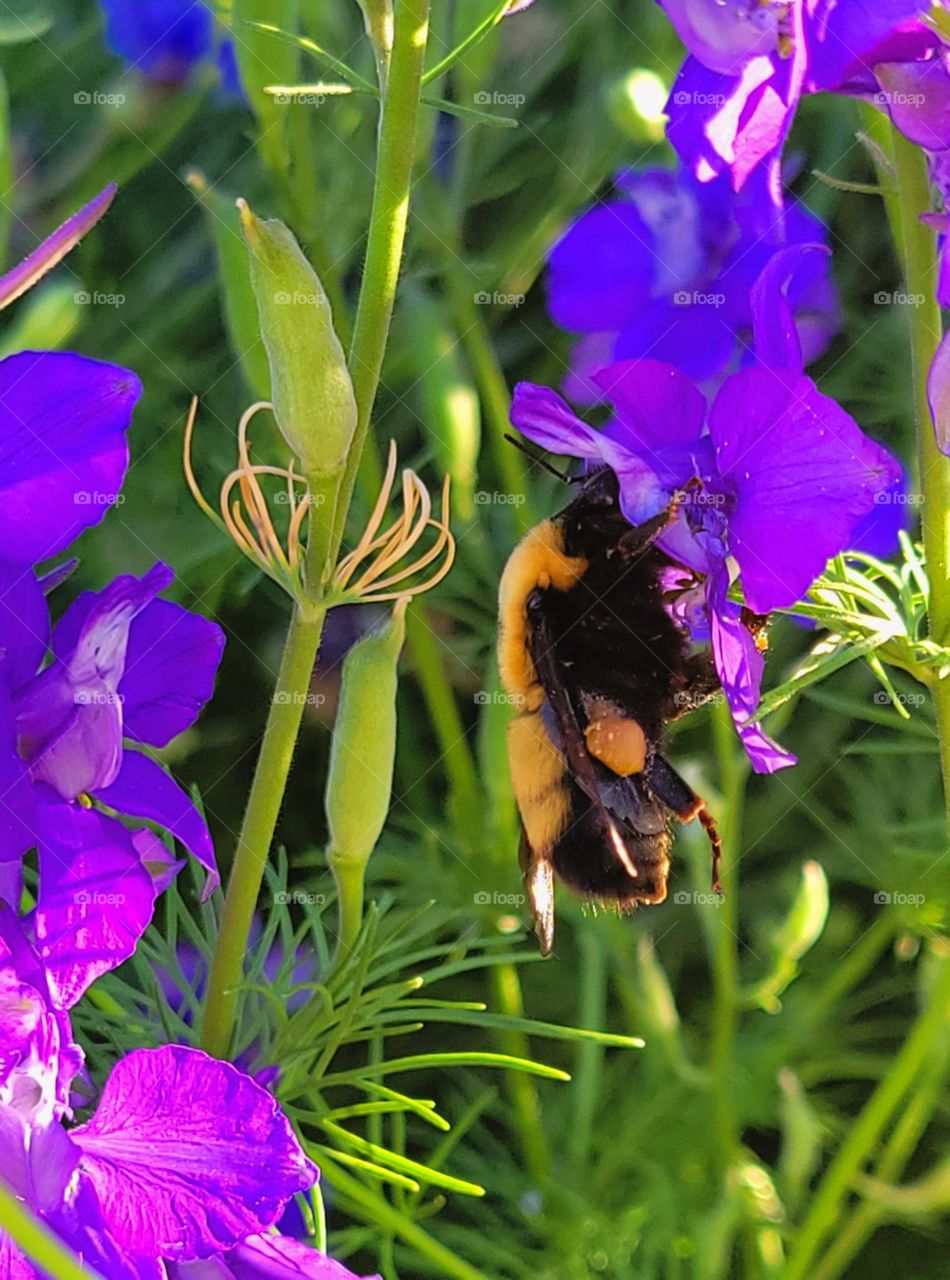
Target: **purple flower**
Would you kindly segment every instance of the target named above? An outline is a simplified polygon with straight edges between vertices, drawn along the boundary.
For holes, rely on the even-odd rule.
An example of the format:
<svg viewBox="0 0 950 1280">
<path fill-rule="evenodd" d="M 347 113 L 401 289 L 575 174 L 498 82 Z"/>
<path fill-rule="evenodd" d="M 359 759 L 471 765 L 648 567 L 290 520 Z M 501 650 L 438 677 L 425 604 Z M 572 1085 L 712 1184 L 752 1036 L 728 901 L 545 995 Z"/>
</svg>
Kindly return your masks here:
<svg viewBox="0 0 950 1280">
<path fill-rule="evenodd" d="M 143 852 L 155 851 L 145 835 L 135 836 L 111 812 L 156 823 L 174 835 L 209 871 L 205 894 L 217 885 L 214 852 L 207 826 L 192 800 L 150 756 L 125 744 L 161 748 L 191 725 L 210 696 L 223 647 L 223 633 L 215 624 L 157 596 L 174 579 L 171 570 L 159 563 L 141 579 L 122 575 L 103 591 L 81 593 L 50 634 L 43 591 L 31 571 L 0 573 L 0 641 L 5 649 L 0 667 L 0 782 L 5 783 L 6 800 L 0 820 L 0 863 L 11 861 L 35 844 L 39 851 L 40 908 L 69 889 L 69 877 L 79 867 L 98 870 L 103 894 L 142 876 Z M 53 660 L 42 666 L 48 648 Z"/>
<path fill-rule="evenodd" d="M 294 1195 L 311 1187 L 319 1176 L 270 1093 L 244 1073 L 197 1050 L 176 1045 L 134 1051 L 119 1061 L 106 1081 L 93 1116 L 86 1124 L 67 1130 L 69 1086 L 82 1064 L 82 1054 L 72 1041 L 67 1009 L 103 969 L 87 947 L 85 931 L 73 932 L 65 915 L 46 921 L 58 945 L 71 936 L 77 949 L 76 980 L 69 995 L 60 998 L 27 928 L 5 905 L 0 908 L 0 1176 L 88 1264 L 104 1276 L 160 1280 L 168 1274 L 199 1280 L 205 1277 L 312 1277 L 316 1280 L 346 1280 L 350 1272 L 303 1244 L 269 1233 Z M 13 1243 L 0 1232 L 0 1275 L 35 1280 L 40 1278 Z"/>
<path fill-rule="evenodd" d="M 690 53 L 675 82 L 668 103 L 670 142 L 703 182 L 728 170 L 737 191 L 762 163 L 775 168 L 802 93 L 836 89 L 867 71 L 880 48 L 929 10 L 924 0 L 659 0 Z"/>
<path fill-rule="evenodd" d="M 885 450 L 863 435 L 854 420 L 801 372 L 801 348 L 787 289 L 807 245 L 780 251 L 756 285 L 753 300 L 760 367 L 743 370 L 726 379 L 710 404 L 692 381 L 671 364 L 645 359 L 621 362 L 598 372 L 594 378 L 615 414 L 603 431 L 596 431 L 578 419 L 555 392 L 525 383 L 516 388 L 511 420 L 526 437 L 552 451 L 584 459 L 591 466 L 610 466 L 619 477 L 622 511 L 634 526 L 658 513 L 689 485 L 672 525 L 659 544 L 675 564 L 691 570 L 704 589 L 703 600 L 714 661 L 742 740 L 757 772 L 771 772 L 795 760 L 770 740 L 754 721 L 764 662 L 738 605 L 727 597 L 734 580 L 740 579 L 746 607 L 760 615 L 795 604 L 833 556 L 846 549 L 860 523 L 875 509 L 876 498 L 900 480 L 900 467 Z M 687 605 L 696 609 L 693 588 Z"/>
<path fill-rule="evenodd" d="M 779 243 L 825 242 L 824 225 L 798 203 L 779 218 L 764 184 L 752 183 L 735 196 L 726 177 L 705 184 L 681 170 L 623 171 L 615 181 L 617 196 L 593 207 L 577 220 L 554 247 L 549 258 L 548 292 L 551 315 L 562 328 L 587 335 L 575 349 L 565 391 L 575 403 L 593 403 L 599 396 L 589 374 L 614 360 L 647 356 L 672 363 L 699 381 L 718 379 L 747 361 L 752 337 L 751 288 Z M 812 255 L 800 262 L 788 289 L 809 362 L 823 352 L 838 326 L 837 304 L 826 255 Z"/>
<path fill-rule="evenodd" d="M 222 82 L 229 93 L 240 94 L 232 41 L 217 41 L 212 8 L 201 0 L 101 0 L 106 19 L 106 37 L 109 48 L 147 78 L 159 84 L 181 85 L 187 79 L 195 67 L 217 56 Z"/>
</svg>

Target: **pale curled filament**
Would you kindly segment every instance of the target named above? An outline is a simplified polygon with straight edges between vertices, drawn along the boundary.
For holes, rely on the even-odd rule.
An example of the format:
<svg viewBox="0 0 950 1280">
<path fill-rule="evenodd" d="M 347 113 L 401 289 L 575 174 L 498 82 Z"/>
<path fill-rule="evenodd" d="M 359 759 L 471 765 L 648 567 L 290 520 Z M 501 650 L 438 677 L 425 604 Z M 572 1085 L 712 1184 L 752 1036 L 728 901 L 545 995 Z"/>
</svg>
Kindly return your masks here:
<svg viewBox="0 0 950 1280">
<path fill-rule="evenodd" d="M 238 430 L 238 466 L 224 479 L 219 496 L 220 515 L 216 513 L 203 496 L 195 478 L 191 462 L 191 447 L 198 402 L 194 397 L 186 424 L 184 447 L 184 471 L 190 490 L 204 512 L 221 524 L 240 550 L 269 573 L 293 580 L 297 578 L 303 553 L 302 528 L 310 503 L 309 493 L 298 496 L 297 487 L 306 484 L 304 477 L 294 471 L 292 458 L 286 468 L 252 463 L 247 433 L 251 419 L 262 409 L 273 410 L 269 402 L 259 401 L 249 407 L 241 417 Z M 290 517 L 285 548 L 274 526 L 258 477 L 264 475 L 276 476 L 285 480 Z M 236 485 L 239 490 L 239 498 L 230 498 Z"/>
<path fill-rule="evenodd" d="M 334 585 L 341 594 L 358 597 L 363 602 L 382 602 L 419 594 L 432 588 L 446 576 L 454 562 L 456 546 L 449 527 L 449 476 L 443 480 L 440 517 L 433 517 L 431 497 L 425 484 L 415 472 L 406 468 L 402 475 L 402 514 L 383 531 L 379 532 L 392 492 L 396 474 L 397 460 L 395 443 L 391 441 L 385 476 L 377 501 L 357 546 L 340 561 L 334 576 Z M 430 549 L 397 572 L 389 572 L 413 550 L 429 527 L 439 534 Z M 441 558 L 441 563 L 428 578 L 401 589 L 396 589 Z M 362 573 L 353 581 L 354 576 L 362 566 Z"/>
</svg>

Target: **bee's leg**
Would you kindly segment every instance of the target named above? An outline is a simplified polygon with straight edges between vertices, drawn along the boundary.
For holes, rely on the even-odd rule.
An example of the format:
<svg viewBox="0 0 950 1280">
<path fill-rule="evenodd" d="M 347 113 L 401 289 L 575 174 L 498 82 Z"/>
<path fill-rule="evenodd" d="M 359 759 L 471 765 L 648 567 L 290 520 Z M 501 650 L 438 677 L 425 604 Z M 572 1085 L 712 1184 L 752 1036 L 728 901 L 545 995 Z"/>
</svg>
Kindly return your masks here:
<svg viewBox="0 0 950 1280">
<path fill-rule="evenodd" d="M 618 545 L 622 558 L 628 559 L 645 551 L 674 521 L 679 507 L 684 501 L 687 493 L 701 484 L 698 479 L 693 479 L 681 490 L 675 493 L 666 507 L 656 515 L 627 531 L 621 538 Z"/>
<path fill-rule="evenodd" d="M 711 653 L 707 651 L 701 651 L 690 656 L 687 660 L 685 677 L 680 688 L 673 690 L 673 712 L 667 718 L 672 721 L 696 709 L 716 696 L 721 690 L 721 683 L 715 668 Z"/>
<path fill-rule="evenodd" d="M 554 942 L 554 898 L 553 869 L 549 858 L 537 855 L 532 849 L 523 828 L 519 849 L 519 862 L 523 872 L 524 883 L 532 910 L 536 934 L 540 942 L 542 955 L 550 956 Z"/>
<path fill-rule="evenodd" d="M 654 753 L 645 770 L 644 777 L 651 791 L 670 808 L 681 822 L 686 823 L 697 818 L 705 830 L 710 842 L 712 855 L 711 878 L 712 889 L 717 893 L 721 892 L 719 873 L 722 849 L 721 840 L 716 822 L 706 807 L 706 802 L 692 790 L 660 753 Z"/>
<path fill-rule="evenodd" d="M 669 525 L 672 517 L 671 508 L 666 508 L 655 516 L 625 532 L 619 540 L 618 547 L 622 559 L 629 559 L 642 553 L 660 536 Z"/>
</svg>

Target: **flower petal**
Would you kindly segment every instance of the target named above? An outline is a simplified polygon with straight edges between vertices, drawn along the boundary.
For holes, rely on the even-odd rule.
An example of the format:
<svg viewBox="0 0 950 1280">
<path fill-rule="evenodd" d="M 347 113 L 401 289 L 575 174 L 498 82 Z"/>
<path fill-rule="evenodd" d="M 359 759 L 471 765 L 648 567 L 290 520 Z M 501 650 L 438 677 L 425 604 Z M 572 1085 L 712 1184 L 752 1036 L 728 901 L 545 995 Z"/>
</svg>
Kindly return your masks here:
<svg viewBox="0 0 950 1280">
<path fill-rule="evenodd" d="M 699 290 L 675 292 L 672 300 L 658 300 L 643 310 L 634 322 L 626 327 L 617 337 L 614 349 L 617 360 L 652 358 L 659 362 L 672 364 L 691 378 L 701 382 L 722 376 L 733 362 L 737 346 L 737 335 L 720 312 L 719 304 L 720 294 Z"/>
<path fill-rule="evenodd" d="M 115 819 L 77 805 L 54 803 L 39 806 L 39 854 L 40 884 L 34 924 L 37 948 L 48 970 L 51 993 L 59 1007 L 72 1007 L 91 983 L 130 956 L 152 918 L 155 900 L 155 886 L 128 831 Z"/>
<path fill-rule="evenodd" d="M 710 427 L 722 480 L 734 493 L 737 505 L 729 520 L 729 545 L 740 566 L 746 602 L 755 612 L 764 614 L 800 599 L 831 557 L 846 549 L 857 522 L 872 509 L 877 497 L 899 479 L 901 469 L 889 453 L 862 433 L 852 418 L 833 401 L 822 395 L 808 377 L 791 381 L 766 370 L 755 369 L 734 374 L 722 387 L 710 413 Z"/>
<path fill-rule="evenodd" d="M 5 308 L 29 289 L 51 269 L 58 264 L 99 220 L 110 206 L 117 190 L 115 184 L 109 184 L 101 192 L 66 221 L 15 267 L 0 277 L 0 309 Z"/>
<path fill-rule="evenodd" d="M 944 56 L 939 55 L 927 61 L 878 64 L 875 70 L 882 92 L 876 97 L 889 113 L 896 127 L 912 141 L 929 151 L 943 151 L 950 147 L 950 77 Z"/>
<path fill-rule="evenodd" d="M 548 305 L 555 323 L 568 330 L 582 333 L 621 329 L 633 320 L 649 299 L 653 275 L 658 265 L 654 247 L 654 237 L 633 204 L 626 201 L 611 201 L 593 207 L 579 218 L 555 245 L 549 256 Z"/>
<path fill-rule="evenodd" d="M 782 140 L 790 118 L 789 108 L 771 85 L 776 70 L 768 56 L 750 59 L 738 76 L 728 76 L 709 70 L 694 58 L 687 58 L 675 82 L 666 106 L 669 119 L 667 137 L 678 153 L 701 181 L 706 181 L 726 171 L 732 172 L 734 189 L 740 190 L 758 162 L 774 151 Z"/>
<path fill-rule="evenodd" d="M 672 446 L 688 451 L 694 448 L 703 430 L 706 412 L 706 399 L 691 380 L 672 364 L 650 359 L 634 359 L 615 363 L 596 372 L 592 378 L 616 409 L 624 443 L 634 451 L 642 453 L 648 460 L 658 452 Z"/>
<path fill-rule="evenodd" d="M 928 395 L 938 448 L 946 455 L 950 455 L 950 330 L 943 337 L 934 356 L 928 376 Z"/>
<path fill-rule="evenodd" d="M 290 1126 L 270 1094 L 230 1064 L 213 1059 L 198 1050 L 173 1045 L 157 1049 L 135 1050 L 119 1061 L 106 1082 L 93 1120 L 70 1133 L 83 1152 L 83 1170 L 93 1187 L 111 1234 L 120 1248 L 133 1253 L 176 1261 L 208 1257 L 274 1225 L 290 1197 L 314 1185 L 318 1171 L 304 1154 Z"/>
<path fill-rule="evenodd" d="M 527 382 L 516 384 L 509 418 L 519 432 L 543 448 L 561 455 L 590 460 L 600 460 L 599 433 L 578 418 L 563 399 L 551 389 Z"/>
<path fill-rule="evenodd" d="M 146 3 L 141 0 L 101 0 L 106 19 L 106 37 L 109 48 L 148 78 L 159 83 L 178 84 L 185 80 L 193 66 L 211 53 L 213 36 L 213 18 L 208 6 L 202 3 Z"/>
<path fill-rule="evenodd" d="M 723 568 L 710 577 L 708 588 L 708 609 L 710 620 L 711 644 L 715 666 L 738 733 L 756 773 L 769 773 L 796 764 L 796 758 L 772 741 L 752 718 L 760 700 L 761 682 L 764 669 L 764 659 L 747 627 L 742 623 L 740 606 L 727 599 L 728 577 Z"/>
<path fill-rule="evenodd" d="M 789 300 L 789 289 L 799 269 L 812 253 L 830 256 L 830 249 L 818 242 L 794 245 L 776 252 L 762 271 L 751 290 L 754 341 L 757 359 L 764 366 L 774 369 L 787 369 L 800 376 L 804 366 L 802 342 L 796 323 L 795 312 Z"/>
<path fill-rule="evenodd" d="M 150 599 L 131 620 L 117 690 L 122 708 L 124 733 L 131 739 L 160 747 L 191 726 L 211 695 L 225 642 L 224 632 L 215 623 L 170 601 Z M 53 644 L 54 654 L 66 660 L 75 648 L 89 614 L 105 593 L 81 592 L 54 629 Z M 171 570 L 159 563 L 147 577 L 158 573 L 163 590 L 172 580 Z M 135 578 L 119 578 L 113 585 L 124 582 L 135 590 Z M 147 591 L 154 596 L 154 579 Z"/>
<path fill-rule="evenodd" d="M 931 0 L 839 0 L 821 6 L 809 32 L 808 86 L 810 91 L 833 90 L 857 77 L 863 78 L 874 63 L 893 58 L 886 45 L 892 42 L 896 56 L 908 32 L 920 37 L 929 29 L 912 20 L 927 14 Z"/>
<path fill-rule="evenodd" d="M 704 66 L 721 73 L 735 75 L 749 58 L 772 53 L 779 43 L 779 7 L 766 4 L 756 6 L 725 4 L 720 0 L 658 0 L 685 46 Z"/>
<path fill-rule="evenodd" d="M 0 1280 L 42 1280 L 40 1274 L 27 1259 L 19 1248 L 8 1235 L 0 1230 Z"/>
<path fill-rule="evenodd" d="M 17 753 L 14 711 L 5 688 L 0 682 L 0 902 L 8 901 L 14 908 L 18 907 L 21 888 L 20 864 L 21 856 L 35 844 L 35 798 L 27 767 Z"/>
<path fill-rule="evenodd" d="M 287 1236 L 268 1234 L 259 1234 L 245 1239 L 224 1257 L 230 1275 L 236 1280 L 288 1280 L 359 1280 L 359 1278 L 341 1263 L 299 1241 Z M 188 1280 L 189 1271 L 186 1265 L 182 1270 L 181 1280 Z M 364 1280 L 381 1280 L 377 1275 Z"/>
<path fill-rule="evenodd" d="M 49 614 L 45 595 L 32 569 L 0 560 L 0 682 L 10 691 L 14 690 L 36 673 L 46 653 L 49 641 Z"/>
<path fill-rule="evenodd" d="M 192 725 L 212 693 L 225 642 L 224 632 L 216 624 L 171 602 L 156 599 L 137 616 L 130 627 L 124 674 L 119 686 L 127 737 L 161 748 Z"/>
<path fill-rule="evenodd" d="M 156 823 L 173 834 L 209 872 L 202 896 L 203 901 L 213 893 L 219 882 L 213 845 L 206 823 L 191 799 L 159 764 L 139 752 L 126 748 L 118 775 L 112 784 L 97 793 L 97 799 L 122 814 Z"/>
<path fill-rule="evenodd" d="M 5 560 L 30 565 L 59 552 L 83 530 L 99 522 L 119 493 L 129 460 L 125 434 L 142 388 L 137 377 L 128 370 L 73 354 L 24 352 L 0 360 L 0 546 Z"/>
</svg>

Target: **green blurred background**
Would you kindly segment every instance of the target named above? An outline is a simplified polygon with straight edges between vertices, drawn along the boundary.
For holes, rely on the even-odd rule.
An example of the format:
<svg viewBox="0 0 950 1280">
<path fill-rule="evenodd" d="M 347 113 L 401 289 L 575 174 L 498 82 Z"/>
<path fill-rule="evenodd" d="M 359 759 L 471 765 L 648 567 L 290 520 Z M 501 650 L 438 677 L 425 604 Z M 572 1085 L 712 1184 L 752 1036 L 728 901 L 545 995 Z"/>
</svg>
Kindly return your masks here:
<svg viewBox="0 0 950 1280">
<path fill-rule="evenodd" d="M 508 708 L 494 674 L 495 595 L 502 564 L 523 530 L 564 501 L 557 484 L 503 443 L 508 389 L 520 378 L 558 386 L 570 343 L 546 317 L 543 257 L 568 221 L 605 189 L 619 166 L 671 163 L 660 125 L 643 102 L 670 80 L 681 55 L 660 10 L 648 0 L 538 0 L 475 50 L 441 91 L 517 122 L 509 129 L 427 111 L 404 276 L 375 418 L 375 459 L 390 440 L 435 489 L 446 468 L 453 473 L 458 563 L 447 581 L 413 608 L 401 682 L 399 742 L 392 814 L 371 868 L 371 894 L 397 914 L 428 902 L 433 956 L 516 953 L 523 963 L 451 969 L 437 994 L 545 1021 L 644 1036 L 639 1051 L 435 1022 L 415 1034 L 412 1052 L 481 1045 L 529 1053 L 573 1074 L 568 1084 L 466 1069 L 432 1071 L 420 1086 L 461 1129 L 445 1168 L 486 1188 L 485 1197 L 386 1192 L 395 1207 L 486 1278 L 777 1277 L 823 1172 L 894 1061 L 929 990 L 928 944 L 945 926 L 948 887 L 934 727 L 926 704 L 904 722 L 860 663 L 796 699 L 780 731 L 801 764 L 777 777 L 745 779 L 720 708 L 699 711 L 677 730 L 671 754 L 722 817 L 740 888 L 722 908 L 709 896 L 706 839 L 691 827 L 678 833 L 670 901 L 627 919 L 590 915 L 562 897 L 556 957 L 539 964 L 518 893 L 517 829 L 503 747 Z M 257 575 L 199 512 L 182 481 L 181 438 L 191 396 L 200 396 L 195 466 L 209 496 L 234 464 L 237 418 L 251 400 L 255 352 L 236 352 L 225 321 L 213 229 L 186 176 L 198 169 L 223 205 L 242 194 L 258 213 L 284 216 L 317 263 L 329 263 L 342 333 L 352 318 L 370 202 L 375 105 L 358 95 L 288 105 L 286 126 L 310 170 L 284 189 L 258 145 L 255 117 L 199 74 L 177 91 L 150 85 L 106 52 L 97 4 L 59 0 L 41 37 L 3 45 L 0 57 L 9 100 L 9 186 L 2 199 L 13 261 L 110 179 L 121 187 L 107 220 L 9 319 L 2 349 L 59 345 L 131 366 L 146 386 L 131 432 L 133 460 L 121 505 L 78 545 L 83 587 L 164 559 L 177 571 L 177 599 L 220 620 L 229 637 L 216 695 L 197 726 L 165 753 L 181 779 L 198 788 L 226 867 L 261 736 L 289 606 L 277 588 Z M 908 462 L 912 455 L 905 316 L 873 298 L 900 285 L 880 202 L 824 184 L 816 170 L 853 183 L 874 181 L 852 103 L 807 99 L 788 148 L 800 167 L 794 188 L 829 224 L 845 323 L 814 375 L 865 427 Z M 948 1276 L 947 1188 L 895 1197 L 888 1184 L 926 1179 L 945 1155 L 950 1031 L 945 1024 L 895 1110 L 903 1158 L 870 1169 L 882 1184 L 851 1187 L 814 1276 Z M 379 609 L 332 617 L 278 831 L 293 885 L 329 897 L 322 794 L 341 653 Z M 357 1266 L 406 1279 L 448 1272 L 332 1184 L 328 1196 L 332 1238 Z M 370 76 L 373 65 L 354 0 L 302 0 L 302 30 Z M 490 6 L 483 0 L 435 0 L 433 47 L 438 56 Z M 814 637 L 781 619 L 773 628 L 768 682 L 785 679 Z M 370 456 L 351 517 L 350 545 L 364 523 L 377 474 Z M 397 1140 L 424 1163 L 439 1136 L 413 1124 Z M 301 54 L 301 80 L 333 78 Z M 19 36 L 16 13 L 0 22 L 6 38 Z"/>
</svg>

